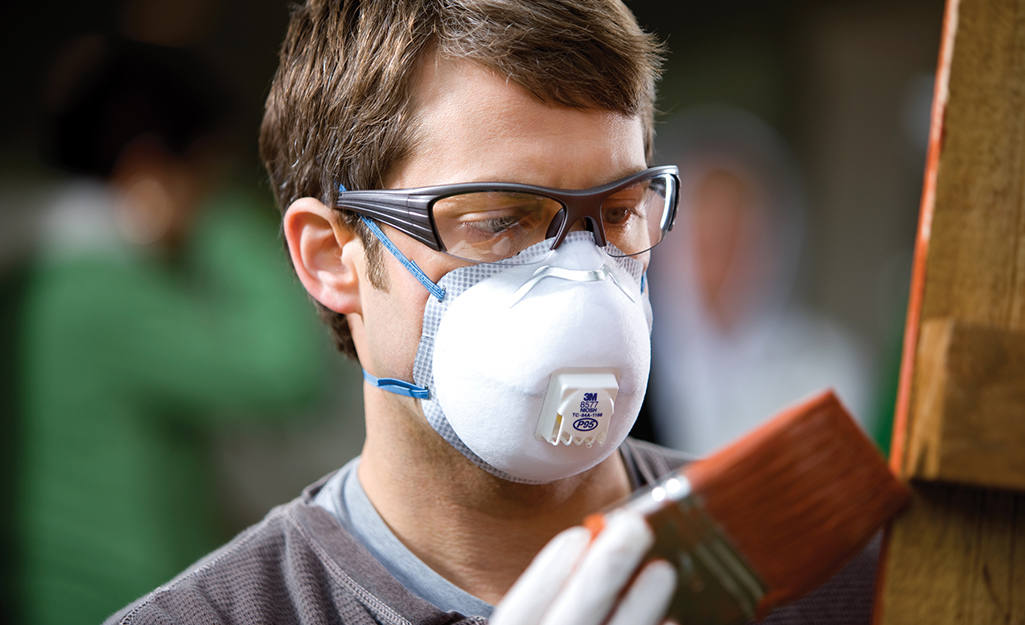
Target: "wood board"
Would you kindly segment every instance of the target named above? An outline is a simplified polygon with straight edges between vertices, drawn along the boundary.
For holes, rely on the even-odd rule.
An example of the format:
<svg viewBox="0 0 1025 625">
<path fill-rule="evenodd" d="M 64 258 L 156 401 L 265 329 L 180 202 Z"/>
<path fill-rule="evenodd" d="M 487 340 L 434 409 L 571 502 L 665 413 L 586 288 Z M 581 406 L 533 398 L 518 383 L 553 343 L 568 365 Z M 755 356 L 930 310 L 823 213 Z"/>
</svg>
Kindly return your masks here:
<svg viewBox="0 0 1025 625">
<path fill-rule="evenodd" d="M 975 399 L 961 405 L 951 381 L 950 361 L 972 353 L 986 363 L 985 342 L 994 336 L 1017 337 L 1025 330 L 1025 0 L 948 0 L 937 78 L 929 152 L 916 250 L 890 464 L 913 484 L 914 496 L 906 512 L 893 522 L 884 543 L 874 621 L 882 625 L 1025 623 L 1025 493 L 998 468 L 982 466 L 979 452 L 1002 426 L 991 419 L 1025 419 L 1025 406 L 1011 405 L 983 414 L 984 424 L 973 439 L 970 414 L 987 401 L 984 387 L 1002 375 L 1015 375 L 993 369 L 954 375 Z M 943 454 L 956 430 L 962 446 L 974 447 L 975 468 L 963 458 Z M 1012 465 L 1025 451 L 1011 444 L 1000 451 Z M 1005 348 L 997 338 L 997 348 L 1017 358 L 1014 347 Z M 962 418 L 953 431 L 947 426 Z"/>
</svg>

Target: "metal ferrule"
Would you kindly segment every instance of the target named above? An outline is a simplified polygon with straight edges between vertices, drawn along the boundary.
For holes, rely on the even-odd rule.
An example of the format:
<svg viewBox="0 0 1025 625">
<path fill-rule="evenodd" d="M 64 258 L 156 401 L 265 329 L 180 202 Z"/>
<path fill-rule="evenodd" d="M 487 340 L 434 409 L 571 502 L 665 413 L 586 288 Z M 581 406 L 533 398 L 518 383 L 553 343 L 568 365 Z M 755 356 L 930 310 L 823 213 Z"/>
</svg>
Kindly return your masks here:
<svg viewBox="0 0 1025 625">
<path fill-rule="evenodd" d="M 656 541 L 649 556 L 667 560 L 677 568 L 678 578 L 677 589 L 667 616 L 680 623 L 699 623 L 711 625 L 730 625 L 744 623 L 754 619 L 760 599 L 768 592 L 765 585 L 705 510 L 699 497 L 693 493 L 686 477 L 678 473 L 665 478 L 653 486 L 634 495 L 624 507 L 642 514 L 655 532 Z"/>
</svg>

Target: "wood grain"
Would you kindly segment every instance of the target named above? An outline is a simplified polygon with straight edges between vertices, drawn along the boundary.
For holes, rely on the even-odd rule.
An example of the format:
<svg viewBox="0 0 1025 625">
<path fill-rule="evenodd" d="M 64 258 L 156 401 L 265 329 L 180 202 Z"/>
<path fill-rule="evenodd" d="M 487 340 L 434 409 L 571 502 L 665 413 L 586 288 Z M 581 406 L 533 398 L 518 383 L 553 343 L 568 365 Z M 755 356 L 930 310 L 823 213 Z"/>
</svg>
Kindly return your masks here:
<svg viewBox="0 0 1025 625">
<path fill-rule="evenodd" d="M 886 560 L 890 568 L 877 600 L 877 622 L 907 624 L 980 625 L 1025 623 L 1025 603 L 1022 592 L 1025 587 L 1025 569 L 1020 565 L 1025 559 L 1025 504 L 1020 496 L 1009 492 L 950 487 L 937 484 L 920 484 L 915 487 L 911 506 L 891 529 Z"/>
<path fill-rule="evenodd" d="M 1025 329 L 1025 130 L 1025 3 L 1018 0 L 962 0 L 950 77 L 930 238 L 927 279 L 921 313 L 922 319 L 950 317 L 960 321 L 1014 329 Z"/>
<path fill-rule="evenodd" d="M 914 420 L 904 474 L 911 479 L 956 483 L 986 488 L 1012 489 L 1025 492 L 1025 332 L 957 322 L 951 319 L 931 319 L 922 323 L 916 365 Z"/>
</svg>

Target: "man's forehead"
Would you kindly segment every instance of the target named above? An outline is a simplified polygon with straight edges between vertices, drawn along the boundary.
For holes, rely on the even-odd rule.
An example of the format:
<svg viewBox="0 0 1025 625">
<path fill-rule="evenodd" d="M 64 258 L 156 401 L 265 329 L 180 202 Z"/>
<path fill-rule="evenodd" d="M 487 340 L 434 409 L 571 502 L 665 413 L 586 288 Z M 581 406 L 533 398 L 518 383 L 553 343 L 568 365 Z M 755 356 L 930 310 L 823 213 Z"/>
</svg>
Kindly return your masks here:
<svg viewBox="0 0 1025 625">
<path fill-rule="evenodd" d="M 426 59 L 415 87 L 414 142 L 409 160 L 427 159 L 435 167 L 447 165 L 462 170 L 460 179 L 445 178 L 440 171 L 429 184 L 481 181 L 509 181 L 568 187 L 591 186 L 633 173 L 645 167 L 643 125 L 637 117 L 602 109 L 574 108 L 543 102 L 525 89 L 487 67 L 472 61 L 432 55 Z M 574 163 L 602 171 L 597 182 L 569 180 L 556 184 L 550 175 L 544 180 L 538 179 L 540 165 L 562 166 Z"/>
</svg>

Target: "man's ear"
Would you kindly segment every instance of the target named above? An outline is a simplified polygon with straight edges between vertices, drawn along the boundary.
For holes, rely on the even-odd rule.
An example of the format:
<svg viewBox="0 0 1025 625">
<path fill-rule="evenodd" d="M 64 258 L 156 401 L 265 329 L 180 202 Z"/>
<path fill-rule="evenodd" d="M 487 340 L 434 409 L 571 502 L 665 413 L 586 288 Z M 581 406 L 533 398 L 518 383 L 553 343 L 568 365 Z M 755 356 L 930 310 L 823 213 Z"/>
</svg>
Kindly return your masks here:
<svg viewBox="0 0 1025 625">
<path fill-rule="evenodd" d="M 306 197 L 291 203 L 284 216 L 283 229 L 294 268 L 301 282 L 312 297 L 329 309 L 342 314 L 360 313 L 359 278 L 356 265 L 362 251 L 362 245 L 355 233 L 337 219 L 334 212 L 317 199 Z"/>
</svg>

